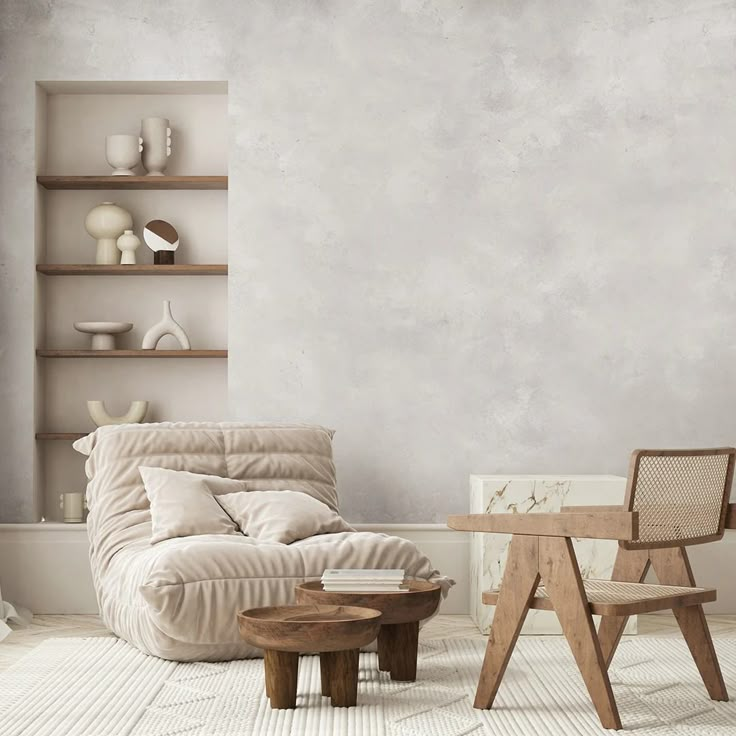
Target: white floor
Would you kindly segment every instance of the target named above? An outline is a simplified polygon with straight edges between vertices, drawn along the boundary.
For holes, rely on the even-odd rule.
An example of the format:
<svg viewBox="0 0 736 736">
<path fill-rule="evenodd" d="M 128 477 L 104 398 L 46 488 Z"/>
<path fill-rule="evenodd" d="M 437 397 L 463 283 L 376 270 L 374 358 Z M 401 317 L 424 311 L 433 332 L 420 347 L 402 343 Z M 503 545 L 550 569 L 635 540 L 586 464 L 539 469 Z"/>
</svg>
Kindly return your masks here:
<svg viewBox="0 0 736 736">
<path fill-rule="evenodd" d="M 610 732 L 603 729 L 563 636 L 522 636 L 492 710 L 474 709 L 473 701 L 486 643 L 466 626 L 467 622 L 452 619 L 436 622 L 433 637 L 420 642 L 416 682 L 396 682 L 379 670 L 375 652 L 361 655 L 358 708 L 337 708 L 321 695 L 321 675 L 318 656 L 300 657 L 296 709 L 271 709 L 264 693 L 263 663 L 255 659 L 213 663 L 179 663 L 146 656 L 120 639 L 108 636 L 49 638 L 0 676 L 0 730 L 4 736 L 99 736 L 104 733 L 137 736 L 198 736 L 255 734 L 262 736 L 478 736 L 549 734 L 585 736 L 603 736 Z M 624 729 L 639 736 L 733 736 L 736 732 L 736 703 L 710 701 L 684 641 L 667 633 L 667 623 L 654 622 L 663 636 L 631 636 L 622 641 L 609 672 Z M 736 693 L 736 637 L 715 638 L 726 686 Z"/>
</svg>

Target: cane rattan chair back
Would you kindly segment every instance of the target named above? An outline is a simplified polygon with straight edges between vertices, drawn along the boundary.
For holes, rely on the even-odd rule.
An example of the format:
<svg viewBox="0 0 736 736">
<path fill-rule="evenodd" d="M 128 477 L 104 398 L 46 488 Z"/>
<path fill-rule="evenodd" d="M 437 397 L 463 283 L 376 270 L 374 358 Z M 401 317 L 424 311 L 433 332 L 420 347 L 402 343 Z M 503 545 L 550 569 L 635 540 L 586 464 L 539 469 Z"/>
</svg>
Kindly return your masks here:
<svg viewBox="0 0 736 736">
<path fill-rule="evenodd" d="M 639 514 L 639 534 L 637 539 L 619 542 L 626 549 L 677 547 L 715 541 L 723 537 L 726 514 L 733 476 L 736 451 L 733 447 L 695 450 L 636 450 L 632 454 L 624 507 Z"/>
</svg>

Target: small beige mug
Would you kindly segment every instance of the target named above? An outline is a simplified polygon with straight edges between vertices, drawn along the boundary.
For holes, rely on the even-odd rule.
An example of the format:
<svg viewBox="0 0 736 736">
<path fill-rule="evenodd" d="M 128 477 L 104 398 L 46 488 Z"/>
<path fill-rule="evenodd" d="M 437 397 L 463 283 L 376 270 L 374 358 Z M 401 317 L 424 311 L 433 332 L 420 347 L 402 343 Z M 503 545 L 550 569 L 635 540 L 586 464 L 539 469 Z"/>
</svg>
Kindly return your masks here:
<svg viewBox="0 0 736 736">
<path fill-rule="evenodd" d="M 87 508 L 85 494 L 80 492 L 68 493 L 60 494 L 60 507 L 63 511 L 63 521 L 66 523 L 80 523 L 84 521 L 84 512 Z"/>
</svg>

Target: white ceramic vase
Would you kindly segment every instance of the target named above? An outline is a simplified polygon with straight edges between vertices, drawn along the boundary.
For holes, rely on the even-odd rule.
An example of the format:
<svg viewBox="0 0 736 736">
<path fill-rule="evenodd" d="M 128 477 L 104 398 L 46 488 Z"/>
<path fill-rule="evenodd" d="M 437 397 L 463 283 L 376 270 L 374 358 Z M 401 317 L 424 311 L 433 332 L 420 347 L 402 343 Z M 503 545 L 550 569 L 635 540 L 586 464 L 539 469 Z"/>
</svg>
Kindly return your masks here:
<svg viewBox="0 0 736 736">
<path fill-rule="evenodd" d="M 143 143 L 142 161 L 148 176 L 163 176 L 167 164 L 167 160 L 171 153 L 171 129 L 169 125 L 169 120 L 165 118 L 152 117 L 143 119 L 141 125 L 141 136 Z"/>
<path fill-rule="evenodd" d="M 127 229 L 132 229 L 133 223 L 131 214 L 124 209 L 111 202 L 105 202 L 91 209 L 85 219 L 85 227 L 90 236 L 97 240 L 96 263 L 102 265 L 113 265 L 119 263 L 119 252 L 117 246 L 117 239 Z"/>
<path fill-rule="evenodd" d="M 133 169 L 140 161 L 140 156 L 142 149 L 142 140 L 139 136 L 131 135 L 115 134 L 106 137 L 106 157 L 109 164 L 114 169 L 112 175 L 117 176 L 131 176 L 135 175 Z"/>
<path fill-rule="evenodd" d="M 132 230 L 128 229 L 117 239 L 117 247 L 121 252 L 120 263 L 126 265 L 135 265 L 136 261 L 135 250 L 140 246 L 141 242 L 139 238 L 134 234 Z"/>
<path fill-rule="evenodd" d="M 142 344 L 142 349 L 155 349 L 159 341 L 166 335 L 172 335 L 179 343 L 182 350 L 190 350 L 190 343 L 188 338 L 182 327 L 172 318 L 170 301 L 163 301 L 163 316 L 162 320 L 150 328 L 144 336 Z"/>
</svg>

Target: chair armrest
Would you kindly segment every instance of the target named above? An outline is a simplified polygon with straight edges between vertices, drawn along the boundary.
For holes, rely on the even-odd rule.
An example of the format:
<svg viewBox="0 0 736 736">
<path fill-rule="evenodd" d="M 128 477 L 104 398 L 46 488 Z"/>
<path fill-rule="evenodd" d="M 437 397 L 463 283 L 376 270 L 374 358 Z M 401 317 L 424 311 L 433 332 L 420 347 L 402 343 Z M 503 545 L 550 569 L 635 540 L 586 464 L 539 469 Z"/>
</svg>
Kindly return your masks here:
<svg viewBox="0 0 736 736">
<path fill-rule="evenodd" d="M 560 510 L 566 513 L 586 513 L 609 512 L 618 512 L 627 510 L 621 505 L 583 505 L 581 506 L 562 506 Z"/>
<path fill-rule="evenodd" d="M 736 503 L 730 503 L 727 508 L 725 524 L 725 529 L 736 529 Z"/>
<path fill-rule="evenodd" d="M 638 512 L 617 512 L 589 513 L 473 514 L 448 517 L 447 525 L 452 529 L 474 532 L 488 532 L 542 536 L 626 540 L 638 539 Z"/>
</svg>

